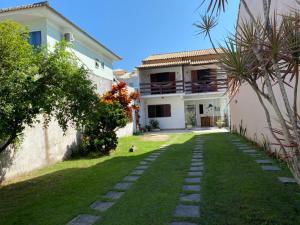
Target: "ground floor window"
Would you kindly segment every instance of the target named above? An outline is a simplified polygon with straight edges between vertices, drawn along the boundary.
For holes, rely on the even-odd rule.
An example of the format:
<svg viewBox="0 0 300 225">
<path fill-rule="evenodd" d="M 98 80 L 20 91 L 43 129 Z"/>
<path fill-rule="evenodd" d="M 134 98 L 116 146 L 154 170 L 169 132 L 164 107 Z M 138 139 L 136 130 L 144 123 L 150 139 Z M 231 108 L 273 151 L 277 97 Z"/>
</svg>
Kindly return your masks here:
<svg viewBox="0 0 300 225">
<path fill-rule="evenodd" d="M 171 117 L 171 105 L 169 104 L 164 104 L 160 105 L 148 105 L 148 118 L 152 118 L 165 117 Z"/>
</svg>

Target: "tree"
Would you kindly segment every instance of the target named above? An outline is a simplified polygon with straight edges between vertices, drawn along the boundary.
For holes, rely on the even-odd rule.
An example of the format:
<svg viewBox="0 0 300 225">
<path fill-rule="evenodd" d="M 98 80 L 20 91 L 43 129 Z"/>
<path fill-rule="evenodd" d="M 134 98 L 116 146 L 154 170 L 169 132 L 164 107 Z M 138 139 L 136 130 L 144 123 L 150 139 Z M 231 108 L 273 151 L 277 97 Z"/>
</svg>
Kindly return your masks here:
<svg viewBox="0 0 300 225">
<path fill-rule="evenodd" d="M 122 81 L 118 83 L 113 85 L 111 90 L 106 93 L 101 97 L 101 101 L 106 102 L 104 103 L 110 104 L 116 102 L 118 102 L 126 113 L 129 120 L 132 120 L 132 112 L 139 109 L 138 102 L 140 96 L 138 92 L 135 91 L 131 93 L 128 92 L 128 85 L 124 82 Z"/>
<path fill-rule="evenodd" d="M 270 12 L 271 0 L 262 0 L 264 13 L 263 18 L 257 17 L 250 10 L 245 0 L 240 0 L 246 10 L 250 20 L 242 22 L 237 28 L 237 34 L 229 36 L 225 42 L 225 46 L 219 45 L 222 51 L 220 59 L 230 79 L 228 91 L 233 97 L 239 88 L 243 83 L 247 83 L 255 92 L 261 105 L 264 110 L 269 130 L 279 146 L 284 156 L 284 159 L 298 183 L 300 186 L 300 119 L 297 106 L 299 71 L 300 41 L 299 29 L 300 27 L 300 16 L 298 10 L 292 10 L 288 15 L 279 15 L 274 12 Z M 223 8 L 225 11 L 227 0 L 209 0 L 208 14 L 202 17 L 202 22 L 196 25 L 202 32 L 211 39 L 210 30 L 217 25 L 217 21 L 212 13 L 220 14 Z M 275 113 L 279 128 L 275 128 L 274 121 L 271 120 L 271 115 L 268 108 L 271 107 Z M 293 96 L 289 99 L 288 92 L 290 88 L 293 90 Z M 275 95 L 274 90 L 277 86 L 280 91 L 280 95 Z M 280 108 L 279 102 L 283 100 L 285 108 Z M 296 0 L 299 5 L 300 1 Z"/>
<path fill-rule="evenodd" d="M 83 141 L 83 147 L 82 149 L 83 153 L 96 152 L 103 154 L 109 154 L 111 150 L 115 149 L 117 147 L 118 139 L 116 133 L 117 129 L 125 127 L 128 121 L 132 120 L 132 111 L 138 109 L 136 102 L 139 98 L 139 94 L 136 92 L 129 93 L 126 82 L 120 82 L 112 86 L 112 89 L 99 98 L 99 99 L 94 105 L 91 109 L 88 115 L 84 126 Z"/>
<path fill-rule="evenodd" d="M 0 153 L 6 150 L 8 146 L 14 143 L 23 133 L 26 126 L 33 126 L 35 122 L 38 122 L 38 115 L 45 114 L 47 119 L 45 125 L 54 116 L 58 121 L 63 130 L 67 129 L 69 122 L 72 122 L 79 127 L 91 103 L 98 97 L 94 92 L 92 84 L 87 77 L 87 71 L 79 66 L 75 58 L 67 49 L 67 44 L 63 42 L 57 44 L 54 51 L 51 52 L 46 49 L 33 49 L 28 43 L 29 35 L 27 28 L 12 21 L 0 22 L 0 108 Z"/>
</svg>

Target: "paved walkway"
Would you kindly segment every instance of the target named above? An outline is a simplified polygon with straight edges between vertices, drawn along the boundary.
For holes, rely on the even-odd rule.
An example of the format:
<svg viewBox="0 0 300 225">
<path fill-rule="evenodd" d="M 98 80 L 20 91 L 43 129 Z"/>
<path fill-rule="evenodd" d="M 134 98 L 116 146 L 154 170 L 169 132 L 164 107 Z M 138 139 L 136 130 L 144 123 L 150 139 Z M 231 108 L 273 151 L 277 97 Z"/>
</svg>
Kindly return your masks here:
<svg viewBox="0 0 300 225">
<path fill-rule="evenodd" d="M 195 218 L 200 218 L 200 200 L 201 202 L 200 194 L 201 186 L 200 184 L 204 169 L 203 166 L 203 142 L 204 142 L 202 138 L 198 137 L 196 140 L 196 144 L 193 153 L 190 165 L 189 172 L 184 180 L 184 184 L 182 188 L 182 192 L 180 195 L 179 202 L 176 207 L 174 214 L 174 221 L 169 225 L 197 225 L 188 219 Z"/>
</svg>

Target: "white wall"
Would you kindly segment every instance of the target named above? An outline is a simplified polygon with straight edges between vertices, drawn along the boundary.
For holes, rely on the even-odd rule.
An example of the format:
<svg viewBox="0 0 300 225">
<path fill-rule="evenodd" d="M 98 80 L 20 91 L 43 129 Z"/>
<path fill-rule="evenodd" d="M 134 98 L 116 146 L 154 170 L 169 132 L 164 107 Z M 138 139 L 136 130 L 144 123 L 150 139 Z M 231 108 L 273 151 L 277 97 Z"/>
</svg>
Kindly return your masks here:
<svg viewBox="0 0 300 225">
<path fill-rule="evenodd" d="M 171 72 L 175 72 L 176 74 L 176 80 L 182 80 L 182 67 L 180 66 L 176 66 L 178 67 L 174 67 L 156 68 L 146 69 L 142 69 L 138 71 L 139 75 L 140 83 L 150 83 L 150 75 L 153 74 L 160 73 Z"/>
<path fill-rule="evenodd" d="M 113 80 L 112 60 L 104 56 L 104 55 L 94 51 L 84 43 L 84 41 L 75 36 L 75 41 L 71 44 L 72 48 L 72 52 L 78 57 L 80 63 L 89 68 L 90 72 L 91 72 L 99 76 L 109 80 Z M 67 30 L 62 29 L 57 26 L 49 21 L 47 21 L 47 43 L 50 48 L 53 48 L 57 42 L 62 40 L 63 38 L 63 34 L 67 32 Z M 95 59 L 99 59 L 100 61 L 104 60 L 105 66 L 103 70 L 100 65 L 99 69 L 95 67 Z"/>
<path fill-rule="evenodd" d="M 148 125 L 150 120 L 153 119 L 159 121 L 161 130 L 162 129 L 181 129 L 185 128 L 185 121 L 184 106 L 184 102 L 181 96 L 168 96 L 164 97 L 156 97 L 145 99 L 142 100 L 143 104 L 142 103 L 143 109 L 145 113 L 144 121 L 141 121 L 141 124 Z M 161 104 L 171 104 L 171 117 L 153 118 L 148 118 L 148 105 L 158 105 Z"/>
<path fill-rule="evenodd" d="M 232 126 L 238 129 L 243 120 L 243 127 L 247 129 L 247 137 L 254 140 L 258 142 L 262 141 L 264 135 L 271 144 L 276 142 L 271 135 L 266 121 L 266 117 L 263 109 L 254 91 L 245 83 L 239 90 L 237 94 L 230 103 L 231 119 Z M 271 15 L 274 11 L 274 9 L 279 13 L 283 13 L 287 12 L 292 8 L 299 7 L 294 0 L 272 0 L 272 6 Z M 262 0 L 247 0 L 250 9 L 256 16 L 258 15 L 263 16 Z M 274 86 L 274 91 L 276 98 L 279 99 L 279 107 L 286 116 L 285 108 L 284 104 L 280 96 L 281 96 L 278 86 Z M 278 124 L 276 121 L 276 116 L 271 106 L 267 103 L 266 103 L 269 111 L 271 115 L 271 119 L 273 124 L 275 128 L 279 128 Z M 245 10 L 242 4 L 240 6 L 239 21 L 237 22 L 241 23 L 243 19 L 247 19 L 248 15 Z M 288 96 L 292 97 L 292 89 L 288 89 Z M 300 103 L 300 98 L 298 98 L 298 106 Z M 258 85 L 262 85 L 260 81 L 258 81 Z M 271 145 L 272 148 L 275 149 L 275 145 Z M 300 84 L 298 88 L 300 88 Z"/>
</svg>

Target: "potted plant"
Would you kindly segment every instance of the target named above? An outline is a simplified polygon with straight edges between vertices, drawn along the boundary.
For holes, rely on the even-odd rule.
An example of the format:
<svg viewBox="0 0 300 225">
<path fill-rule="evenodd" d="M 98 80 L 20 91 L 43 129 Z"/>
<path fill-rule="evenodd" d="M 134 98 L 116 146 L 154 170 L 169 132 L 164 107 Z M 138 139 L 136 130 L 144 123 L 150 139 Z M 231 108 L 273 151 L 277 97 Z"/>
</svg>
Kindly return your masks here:
<svg viewBox="0 0 300 225">
<path fill-rule="evenodd" d="M 150 120 L 150 122 L 151 130 L 155 132 L 160 131 L 159 122 L 156 120 Z"/>
<path fill-rule="evenodd" d="M 219 119 L 220 120 L 217 120 L 216 124 L 219 129 L 221 129 L 224 125 L 225 124 L 223 120 Z"/>
</svg>

